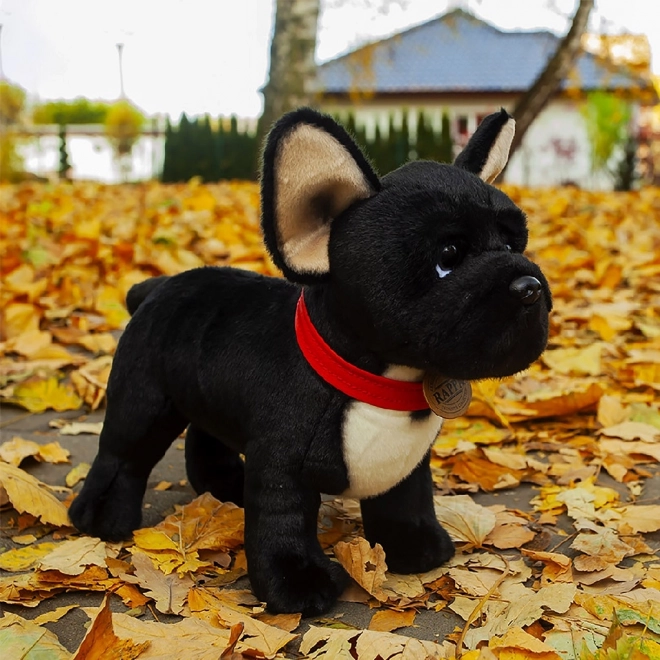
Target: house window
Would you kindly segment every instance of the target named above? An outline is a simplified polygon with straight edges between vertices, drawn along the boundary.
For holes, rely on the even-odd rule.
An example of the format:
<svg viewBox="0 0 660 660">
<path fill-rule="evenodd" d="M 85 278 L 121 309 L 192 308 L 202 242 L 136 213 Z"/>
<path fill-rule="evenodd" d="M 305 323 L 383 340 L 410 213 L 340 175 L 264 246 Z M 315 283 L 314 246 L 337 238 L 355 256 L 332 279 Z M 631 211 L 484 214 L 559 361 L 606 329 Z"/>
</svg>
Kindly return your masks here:
<svg viewBox="0 0 660 660">
<path fill-rule="evenodd" d="M 459 136 L 464 137 L 468 137 L 468 117 L 462 115 L 457 117 L 457 132 Z"/>
</svg>

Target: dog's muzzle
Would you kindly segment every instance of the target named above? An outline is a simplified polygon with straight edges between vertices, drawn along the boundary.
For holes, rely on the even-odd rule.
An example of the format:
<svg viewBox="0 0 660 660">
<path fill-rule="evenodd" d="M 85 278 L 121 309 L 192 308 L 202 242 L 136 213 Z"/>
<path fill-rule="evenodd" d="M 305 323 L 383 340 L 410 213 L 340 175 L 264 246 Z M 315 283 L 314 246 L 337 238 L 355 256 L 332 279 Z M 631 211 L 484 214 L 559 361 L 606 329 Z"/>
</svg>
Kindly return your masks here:
<svg viewBox="0 0 660 660">
<path fill-rule="evenodd" d="M 520 300 L 525 305 L 531 305 L 537 302 L 541 295 L 542 284 L 536 277 L 530 276 L 523 276 L 514 280 L 509 286 L 509 290 L 512 295 Z"/>
</svg>

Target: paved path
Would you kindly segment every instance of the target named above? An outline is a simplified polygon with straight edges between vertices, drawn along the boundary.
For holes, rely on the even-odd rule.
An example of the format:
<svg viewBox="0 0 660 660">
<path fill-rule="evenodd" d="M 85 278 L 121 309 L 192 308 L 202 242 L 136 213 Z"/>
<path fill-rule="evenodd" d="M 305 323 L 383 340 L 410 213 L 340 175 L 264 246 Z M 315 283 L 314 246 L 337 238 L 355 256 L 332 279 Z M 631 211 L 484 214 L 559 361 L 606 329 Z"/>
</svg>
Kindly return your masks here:
<svg viewBox="0 0 660 660">
<path fill-rule="evenodd" d="M 102 421 L 103 410 L 83 417 L 79 411 L 61 413 L 27 414 L 18 408 L 2 406 L 0 410 L 0 443 L 17 436 L 44 444 L 56 440 L 71 452 L 71 465 L 55 465 L 27 460 L 21 466 L 43 482 L 54 485 L 64 485 L 64 477 L 71 467 L 81 462 L 91 463 L 97 451 L 98 437 L 90 435 L 60 436 L 57 430 L 49 427 L 49 422 L 54 419 L 65 419 L 83 421 Z M 180 486 L 179 481 L 185 479 L 184 452 L 180 449 L 182 442 L 176 441 L 151 474 L 145 498 L 143 522 L 145 526 L 155 525 L 173 510 L 175 504 L 184 504 L 196 497 L 189 485 Z M 463 625 L 463 620 L 446 608 L 439 612 L 422 611 L 417 615 L 414 627 L 397 629 L 396 633 L 431 640 L 442 640 L 446 634 Z M 26 608 L 15 606 L 0 606 L 25 618 L 31 618 L 64 605 L 76 603 L 84 607 L 97 607 L 102 599 L 102 594 L 81 592 L 56 595 L 34 608 Z M 76 649 L 85 632 L 85 625 L 88 620 L 85 614 L 76 608 L 58 622 L 46 624 L 59 638 L 61 643 L 71 651 Z M 531 487 L 522 485 L 514 489 L 491 494 L 479 493 L 473 497 L 481 505 L 504 504 L 509 508 L 530 509 L 529 501 L 537 492 Z M 374 611 L 362 604 L 341 602 L 326 617 L 339 617 L 342 622 L 361 628 L 367 627 Z M 645 482 L 645 500 L 660 498 L 660 473 Z M 3 528 L 0 532 L 0 548 L 8 549 L 15 546 Z M 173 482 L 172 489 L 156 492 L 152 487 L 162 480 Z M 660 533 L 646 535 L 647 541 L 656 549 L 660 548 Z M 626 490 L 606 476 L 601 476 L 600 483 L 617 488 L 624 495 Z M 113 596 L 111 602 L 113 610 L 123 613 L 126 609 L 118 597 Z M 159 615 L 159 621 L 176 621 L 180 617 Z M 248 588 L 247 579 L 242 579 L 234 587 Z M 561 542 L 562 537 L 558 536 L 551 541 L 550 548 Z M 147 609 L 144 619 L 152 617 Z M 306 624 L 296 631 L 304 632 Z"/>
</svg>

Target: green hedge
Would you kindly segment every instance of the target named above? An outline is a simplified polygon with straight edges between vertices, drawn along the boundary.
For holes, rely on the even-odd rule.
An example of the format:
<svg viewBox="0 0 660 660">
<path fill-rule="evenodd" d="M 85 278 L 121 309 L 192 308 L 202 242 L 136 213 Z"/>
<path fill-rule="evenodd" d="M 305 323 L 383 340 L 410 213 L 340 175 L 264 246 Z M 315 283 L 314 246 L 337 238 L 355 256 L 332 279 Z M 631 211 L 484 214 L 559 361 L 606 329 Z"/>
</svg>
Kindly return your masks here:
<svg viewBox="0 0 660 660">
<path fill-rule="evenodd" d="M 255 135 L 239 130 L 236 116 L 231 116 L 228 128 L 224 120 L 217 121 L 215 129 L 208 116 L 191 120 L 183 113 L 177 127 L 167 124 L 164 165 L 161 178 L 163 182 L 175 182 L 186 181 L 197 176 L 206 182 L 228 179 L 240 179 L 255 180 L 257 176 L 256 168 L 258 147 Z M 384 175 L 414 158 L 451 162 L 453 149 L 447 113 L 443 114 L 441 131 L 434 131 L 427 117 L 421 112 L 417 117 L 417 135 L 415 141 L 411 138 L 406 111 L 401 125 L 396 125 L 391 115 L 386 135 L 377 125 L 373 138 L 368 140 L 363 127 L 357 127 L 353 113 L 342 122 L 366 153 L 379 174 Z"/>
</svg>

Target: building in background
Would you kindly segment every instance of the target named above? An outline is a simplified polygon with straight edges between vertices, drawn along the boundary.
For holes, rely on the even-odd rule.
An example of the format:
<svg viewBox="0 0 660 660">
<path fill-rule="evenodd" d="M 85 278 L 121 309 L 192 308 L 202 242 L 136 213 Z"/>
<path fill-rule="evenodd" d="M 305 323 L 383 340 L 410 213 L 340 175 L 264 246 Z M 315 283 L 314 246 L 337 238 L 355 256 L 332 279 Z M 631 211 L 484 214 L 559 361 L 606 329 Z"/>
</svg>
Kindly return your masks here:
<svg viewBox="0 0 660 660">
<path fill-rule="evenodd" d="M 363 126 L 369 138 L 378 124 L 380 132 L 387 132 L 391 113 L 398 122 L 407 112 L 410 131 L 414 134 L 416 117 L 422 111 L 439 131 L 443 111 L 449 114 L 456 153 L 460 151 L 483 117 L 501 107 L 512 110 L 517 100 L 532 84 L 556 49 L 559 37 L 547 31 L 502 31 L 459 8 L 446 14 L 322 64 L 319 69 L 322 105 L 324 109 L 341 117 L 353 112 L 357 126 Z M 586 94 L 593 91 L 609 91 L 630 99 L 632 106 L 630 133 L 637 134 L 641 106 L 658 102 L 650 78 L 649 66 L 625 66 L 626 45 L 616 49 L 608 48 L 605 53 L 583 53 L 561 90 L 531 126 L 520 148 L 513 156 L 506 171 L 507 182 L 533 186 L 551 186 L 570 183 L 589 188 L 609 188 L 613 181 L 606 174 L 592 172 L 591 148 L 581 108 Z M 646 38 L 635 35 L 631 43 L 648 45 Z M 606 42 L 596 39 L 595 44 L 602 49 Z M 606 56 L 613 51 L 618 59 Z"/>
</svg>

